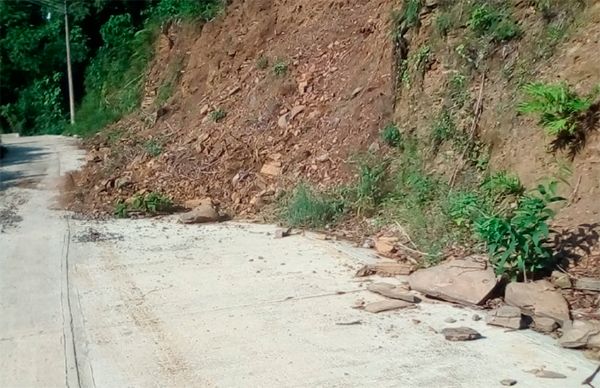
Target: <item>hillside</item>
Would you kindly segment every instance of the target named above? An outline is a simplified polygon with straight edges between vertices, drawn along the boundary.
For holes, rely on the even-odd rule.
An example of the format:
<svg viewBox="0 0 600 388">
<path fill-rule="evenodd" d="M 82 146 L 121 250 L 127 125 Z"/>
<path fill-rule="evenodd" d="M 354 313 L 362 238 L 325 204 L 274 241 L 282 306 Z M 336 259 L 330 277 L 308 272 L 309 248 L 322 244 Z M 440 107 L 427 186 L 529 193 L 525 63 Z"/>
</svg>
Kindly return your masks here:
<svg viewBox="0 0 600 388">
<path fill-rule="evenodd" d="M 358 240 L 375 234 L 396 235 L 430 263 L 459 251 L 481 250 L 482 231 L 472 209 L 489 209 L 490 214 L 504 214 L 519 206 L 523 193 L 554 180 L 564 201 L 548 205 L 558 213 L 550 225 L 557 231 L 548 238 L 558 259 L 585 256 L 577 270 L 594 274 L 600 205 L 600 150 L 597 130 L 600 65 L 594 56 L 600 49 L 600 4 L 564 1 L 397 1 L 375 0 L 361 2 L 300 0 L 294 1 L 231 1 L 223 15 L 201 27 L 175 23 L 162 30 L 144 88 L 144 98 L 139 111 L 114 124 L 86 142 L 91 150 L 87 167 L 75 177 L 70 208 L 98 216 L 113 213 L 116 203 L 149 192 L 160 193 L 182 206 L 189 200 L 210 197 L 232 217 L 271 219 L 281 216 L 288 224 L 321 228 L 336 226 Z M 526 86 L 533 82 L 552 86 L 564 81 L 571 91 L 591 104 L 575 118 L 576 131 L 558 136 L 547 133 L 535 114 L 520 113 L 520 104 L 527 100 Z"/>
</svg>

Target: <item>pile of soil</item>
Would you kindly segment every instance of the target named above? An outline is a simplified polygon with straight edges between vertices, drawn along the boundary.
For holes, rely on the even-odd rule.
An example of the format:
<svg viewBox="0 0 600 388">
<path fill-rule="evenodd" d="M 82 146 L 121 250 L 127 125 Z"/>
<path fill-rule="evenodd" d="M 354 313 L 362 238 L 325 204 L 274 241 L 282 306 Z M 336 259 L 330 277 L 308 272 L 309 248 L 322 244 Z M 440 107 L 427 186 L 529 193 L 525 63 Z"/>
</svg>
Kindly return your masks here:
<svg viewBox="0 0 600 388">
<path fill-rule="evenodd" d="M 70 209 L 98 215 L 113 212 L 114 201 L 144 190 L 162 192 L 181 204 L 189 199 L 210 197 L 218 201 L 231 214 L 239 217 L 253 214 L 283 189 L 302 180 L 321 186 L 332 186 L 351 179 L 352 171 L 346 161 L 357 152 L 363 151 L 377 140 L 379 128 L 390 120 L 393 112 L 389 29 L 390 1 L 375 0 L 352 4 L 346 1 L 317 2 L 309 0 L 290 2 L 261 1 L 235 2 L 228 7 L 226 16 L 203 27 L 200 33 L 175 26 L 158 42 L 157 57 L 151 70 L 142 112 L 122 120 L 88 141 L 89 161 L 83 171 L 75 176 L 78 193 L 73 194 Z M 184 64 L 177 92 L 164 106 L 156 107 L 152 101 L 161 79 L 173 58 L 183 58 Z M 160 155 L 152 157 L 145 146 L 150 142 L 160 147 Z M 211 118 L 218 109 L 227 115 L 216 123 Z M 288 67 L 284 74 L 274 74 L 275 63 Z"/>
</svg>

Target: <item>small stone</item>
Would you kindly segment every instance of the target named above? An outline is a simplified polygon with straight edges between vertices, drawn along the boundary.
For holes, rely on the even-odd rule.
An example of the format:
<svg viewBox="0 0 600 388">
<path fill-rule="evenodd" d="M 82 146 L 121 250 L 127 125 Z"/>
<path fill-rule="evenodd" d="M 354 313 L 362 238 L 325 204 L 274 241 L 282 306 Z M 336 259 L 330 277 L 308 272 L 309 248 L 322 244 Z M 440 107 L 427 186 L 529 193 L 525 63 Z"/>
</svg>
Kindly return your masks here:
<svg viewBox="0 0 600 388">
<path fill-rule="evenodd" d="M 356 87 L 358 88 L 354 89 L 351 95 L 351 98 L 353 98 L 357 96 L 363 89 L 362 87 Z"/>
<path fill-rule="evenodd" d="M 393 285 L 389 283 L 380 282 L 376 283 L 368 284 L 367 289 L 370 291 L 392 299 L 397 299 L 412 303 L 418 303 L 420 300 L 415 295 L 408 293 L 406 289 L 402 287 Z"/>
<path fill-rule="evenodd" d="M 481 334 L 475 330 L 467 327 L 459 327 L 455 328 L 444 328 L 441 332 L 444 336 L 446 340 L 451 341 L 467 341 L 476 340 L 482 338 Z"/>
<path fill-rule="evenodd" d="M 293 120 L 294 118 L 305 110 L 305 106 L 303 105 L 299 105 L 293 107 L 290 113 L 290 120 Z"/>
<path fill-rule="evenodd" d="M 517 381 L 513 379 L 504 379 L 500 381 L 501 384 L 505 386 L 513 386 L 517 384 Z"/>
<path fill-rule="evenodd" d="M 476 314 L 475 313 L 472 317 L 472 320 L 475 321 L 479 321 L 483 318 L 480 315 Z"/>
<path fill-rule="evenodd" d="M 559 379 L 563 379 L 567 377 L 567 376 L 557 372 L 542 369 L 536 371 L 535 374 L 536 377 L 542 378 Z"/>
<path fill-rule="evenodd" d="M 398 300 L 386 300 L 382 301 L 370 303 L 364 306 L 364 310 L 372 313 L 376 313 L 403 308 L 414 308 L 415 305 L 404 301 Z"/>
<path fill-rule="evenodd" d="M 280 239 L 289 236 L 291 233 L 291 228 L 285 228 L 287 229 L 282 228 L 275 230 L 274 237 L 276 239 Z"/>
<path fill-rule="evenodd" d="M 541 317 L 537 316 L 533 318 L 534 326 L 534 328 L 538 331 L 545 333 L 550 333 L 554 331 L 558 328 L 558 323 L 552 319 L 551 318 Z"/>
<path fill-rule="evenodd" d="M 456 319 L 449 317 L 445 319 L 444 322 L 449 323 L 455 323 L 456 321 Z"/>
<path fill-rule="evenodd" d="M 282 165 L 280 161 L 269 161 L 263 165 L 260 171 L 261 174 L 272 176 L 277 176 L 281 175 L 282 171 Z"/>
<path fill-rule="evenodd" d="M 283 129 L 286 129 L 288 126 L 288 114 L 286 113 L 279 117 L 278 122 L 278 126 Z"/>
</svg>

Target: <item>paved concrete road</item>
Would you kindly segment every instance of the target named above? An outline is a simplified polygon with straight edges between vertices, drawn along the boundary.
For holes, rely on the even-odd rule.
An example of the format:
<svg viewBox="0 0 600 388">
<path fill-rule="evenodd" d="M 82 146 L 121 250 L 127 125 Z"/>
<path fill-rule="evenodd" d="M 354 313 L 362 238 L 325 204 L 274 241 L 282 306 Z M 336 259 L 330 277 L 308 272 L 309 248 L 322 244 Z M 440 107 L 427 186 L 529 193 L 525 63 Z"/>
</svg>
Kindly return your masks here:
<svg viewBox="0 0 600 388">
<path fill-rule="evenodd" d="M 274 240 L 272 226 L 229 223 L 217 225 L 187 226 L 176 224 L 172 218 L 134 221 L 83 222 L 49 209 L 56 193 L 54 182 L 61 173 L 76 166 L 81 155 L 67 138 L 41 137 L 6 140 L 11 151 L 0 170 L 0 364 L 0 387 L 373 387 L 495 387 L 504 378 L 516 379 L 519 387 L 577 387 L 596 367 L 576 352 L 558 348 L 553 339 L 529 331 L 509 332 L 470 320 L 474 311 L 445 304 L 422 303 L 417 309 L 375 315 L 350 308 L 357 299 L 379 300 L 351 275 L 362 263 L 372 260 L 371 252 L 303 235 Z M 468 343 L 449 343 L 435 332 L 445 326 L 467 325 L 480 331 L 486 338 Z M 539 379 L 526 371 L 540 367 L 567 375 L 567 380 Z M 457 320 L 454 325 L 443 322 L 449 316 Z"/>
</svg>

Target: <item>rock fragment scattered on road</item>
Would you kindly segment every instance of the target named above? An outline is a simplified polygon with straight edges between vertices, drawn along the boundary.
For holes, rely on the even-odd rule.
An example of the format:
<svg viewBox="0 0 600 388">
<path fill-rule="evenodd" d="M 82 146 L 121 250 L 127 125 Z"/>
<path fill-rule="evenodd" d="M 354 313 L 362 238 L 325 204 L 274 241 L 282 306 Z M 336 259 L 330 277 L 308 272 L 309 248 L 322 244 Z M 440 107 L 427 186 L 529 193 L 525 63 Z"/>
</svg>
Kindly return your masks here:
<svg viewBox="0 0 600 388">
<path fill-rule="evenodd" d="M 291 228 L 280 228 L 276 230 L 274 236 L 275 239 L 280 239 L 286 237 L 287 237 L 291 234 L 292 230 Z"/>
<path fill-rule="evenodd" d="M 413 304 L 400 300 L 386 300 L 382 301 L 370 303 L 364 306 L 364 310 L 368 312 L 375 313 L 392 310 L 409 308 L 413 308 L 417 307 Z"/>
<path fill-rule="evenodd" d="M 419 270 L 410 275 L 409 280 L 411 289 L 415 290 L 427 295 L 453 302 L 470 305 L 478 305 L 486 301 L 489 297 L 497 284 L 497 279 L 492 268 L 488 263 L 485 257 L 476 255 L 461 259 L 457 259 L 443 263 L 437 266 L 425 269 Z"/>
<path fill-rule="evenodd" d="M 392 299 L 397 299 L 412 303 L 417 303 L 421 300 L 418 297 L 408 292 L 406 288 L 388 283 L 382 282 L 378 282 L 367 285 L 367 289 L 370 291 Z"/>
<path fill-rule="evenodd" d="M 457 327 L 455 328 L 444 328 L 441 332 L 444 336 L 446 340 L 451 341 L 467 341 L 476 340 L 482 338 L 481 334 L 475 330 L 471 328 L 467 327 Z"/>
<path fill-rule="evenodd" d="M 504 379 L 500 381 L 501 385 L 506 386 L 513 386 L 517 384 L 517 381 L 513 379 Z"/>
</svg>

